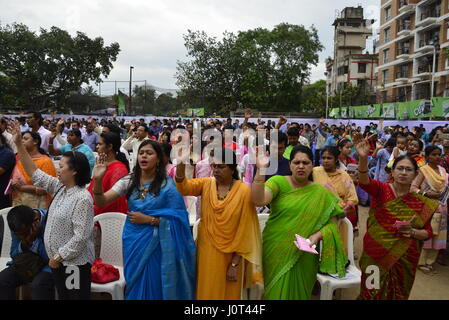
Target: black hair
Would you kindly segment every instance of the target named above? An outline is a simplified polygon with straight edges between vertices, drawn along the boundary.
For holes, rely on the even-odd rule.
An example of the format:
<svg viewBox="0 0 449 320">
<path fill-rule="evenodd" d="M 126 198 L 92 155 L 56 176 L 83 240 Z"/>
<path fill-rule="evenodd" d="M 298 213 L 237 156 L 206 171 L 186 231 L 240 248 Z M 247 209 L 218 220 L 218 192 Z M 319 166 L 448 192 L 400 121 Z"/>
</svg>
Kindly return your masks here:
<svg viewBox="0 0 449 320">
<path fill-rule="evenodd" d="M 88 159 L 83 153 L 75 151 L 68 151 L 63 154 L 63 157 L 66 157 L 68 160 L 68 165 L 70 169 L 76 171 L 75 180 L 76 185 L 83 188 L 86 184 L 90 183 L 91 177 L 91 171 Z"/>
<path fill-rule="evenodd" d="M 309 159 L 313 164 L 314 160 L 313 154 L 311 149 L 307 147 L 300 144 L 295 147 L 294 147 L 292 151 L 291 150 L 290 158 L 289 162 L 291 163 L 295 157 L 297 153 L 303 153 L 307 155 Z M 310 174 L 308 178 L 309 181 L 313 181 L 313 174 Z"/>
<path fill-rule="evenodd" d="M 232 171 L 233 169 L 232 177 L 233 179 L 238 180 L 239 180 L 238 166 L 237 158 L 234 152 L 231 150 L 227 148 L 222 148 L 221 156 L 221 160 L 220 158 L 222 164 L 226 164 Z M 232 163 L 228 163 L 230 159 L 232 159 Z"/>
<path fill-rule="evenodd" d="M 296 127 L 290 127 L 287 131 L 287 135 L 290 136 L 299 136 L 299 129 Z"/>
<path fill-rule="evenodd" d="M 148 133 L 149 133 L 149 129 L 147 125 L 144 123 L 142 123 L 138 125 L 137 128 L 140 127 L 144 127 L 144 131 Z"/>
<path fill-rule="evenodd" d="M 3 134 L 0 134 L 0 145 L 5 147 L 9 149 L 11 149 L 11 148 L 7 142 L 7 141 Z"/>
<path fill-rule="evenodd" d="M 335 159 L 335 164 L 337 168 L 339 166 L 339 162 L 338 158 L 340 154 L 340 151 L 338 147 L 334 146 L 327 146 L 322 150 L 321 155 L 322 157 L 326 151 L 327 152 L 333 155 Z"/>
<path fill-rule="evenodd" d="M 293 160 L 298 152 L 306 154 L 311 161 L 313 162 L 314 160 L 313 154 L 310 148 L 307 147 L 299 144 L 300 145 L 298 145 L 292 149 L 290 156 L 290 162 L 293 161 Z"/>
<path fill-rule="evenodd" d="M 22 133 L 22 138 L 25 134 L 29 134 L 33 140 L 37 142 L 38 153 L 45 155 L 49 156 L 48 155 L 45 150 L 44 151 L 41 147 L 42 140 L 40 134 L 39 134 L 36 132 L 31 131 L 27 131 Z"/>
<path fill-rule="evenodd" d="M 415 159 L 409 155 L 402 155 L 395 159 L 395 160 L 393 164 L 392 169 L 394 170 L 399 162 L 406 159 L 409 160 L 412 164 L 415 170 L 416 173 L 419 169 L 418 165 Z"/>
<path fill-rule="evenodd" d="M 33 209 L 29 207 L 24 205 L 20 205 L 10 209 L 7 215 L 7 221 L 10 231 L 17 234 L 23 226 L 29 227 L 33 224 L 35 217 L 35 213 Z"/>
<path fill-rule="evenodd" d="M 112 145 L 113 150 L 115 154 L 116 159 L 124 164 L 129 172 L 130 168 L 129 167 L 129 162 L 126 157 L 124 153 L 120 151 L 121 145 L 121 140 L 120 136 L 116 133 L 111 131 L 112 132 L 105 132 L 100 135 L 101 138 L 103 138 L 105 144 L 108 145 Z"/>
<path fill-rule="evenodd" d="M 338 143 L 338 148 L 343 148 L 347 143 L 351 143 L 352 142 L 348 139 L 341 139 Z"/>
<path fill-rule="evenodd" d="M 283 132 L 278 131 L 278 144 L 283 143 L 284 143 L 286 147 L 288 144 L 288 136 Z"/>
<path fill-rule="evenodd" d="M 113 124 L 106 124 L 104 127 L 109 129 L 109 131 L 117 134 L 120 136 L 121 134 L 121 130 L 117 125 Z"/>
<path fill-rule="evenodd" d="M 170 159 L 172 148 L 171 144 L 166 142 L 164 142 L 160 144 L 163 152 L 164 156 L 168 158 L 168 163 L 165 163 L 166 166 L 169 162 L 170 164 Z"/>
<path fill-rule="evenodd" d="M 158 196 L 162 187 L 167 181 L 165 167 L 163 161 L 164 158 L 162 149 L 159 143 L 155 141 L 151 140 L 144 140 L 140 145 L 138 149 L 137 156 L 141 149 L 147 145 L 151 145 L 155 151 L 159 162 L 157 166 L 154 179 L 151 183 L 148 192 L 153 195 Z M 140 185 L 140 179 L 142 174 L 142 170 L 137 160 L 131 176 L 131 181 L 128 188 L 127 195 L 128 199 L 133 193 Z"/>
<path fill-rule="evenodd" d="M 385 149 L 386 148 L 390 147 L 393 148 L 395 147 L 397 142 L 396 138 L 392 138 L 388 139 L 385 145 Z"/>
<path fill-rule="evenodd" d="M 32 114 L 33 116 L 33 118 L 37 119 L 40 126 L 42 126 L 43 122 L 43 118 L 41 113 L 36 111 L 32 111 L 32 110 L 27 112 L 28 114 Z"/>
<path fill-rule="evenodd" d="M 431 145 L 425 148 L 425 156 L 426 158 L 430 156 L 430 155 L 433 151 L 438 150 L 439 150 L 441 154 L 442 152 L 442 151 L 438 146 L 434 145 Z"/>
<path fill-rule="evenodd" d="M 419 152 L 422 152 L 424 147 L 424 144 L 421 139 L 417 138 L 412 139 L 410 142 L 413 141 L 417 141 L 419 145 Z"/>
</svg>

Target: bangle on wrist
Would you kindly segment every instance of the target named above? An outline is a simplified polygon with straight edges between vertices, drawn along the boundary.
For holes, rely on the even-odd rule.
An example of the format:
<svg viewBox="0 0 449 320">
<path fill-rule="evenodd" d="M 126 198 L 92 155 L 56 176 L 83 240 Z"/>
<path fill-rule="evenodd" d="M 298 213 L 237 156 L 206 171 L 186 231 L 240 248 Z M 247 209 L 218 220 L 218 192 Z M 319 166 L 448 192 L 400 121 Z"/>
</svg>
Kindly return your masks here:
<svg viewBox="0 0 449 320">
<path fill-rule="evenodd" d="M 181 177 L 180 177 L 176 174 L 175 173 L 175 178 L 179 180 L 184 180 L 185 178 L 185 176 Z"/>
<path fill-rule="evenodd" d="M 369 171 L 370 170 L 362 171 L 359 170 L 358 172 L 361 173 L 368 173 Z"/>
<path fill-rule="evenodd" d="M 54 260 L 59 263 L 60 263 L 64 260 L 63 259 L 60 255 L 61 254 L 57 253 L 53 256 L 53 260 Z"/>
</svg>

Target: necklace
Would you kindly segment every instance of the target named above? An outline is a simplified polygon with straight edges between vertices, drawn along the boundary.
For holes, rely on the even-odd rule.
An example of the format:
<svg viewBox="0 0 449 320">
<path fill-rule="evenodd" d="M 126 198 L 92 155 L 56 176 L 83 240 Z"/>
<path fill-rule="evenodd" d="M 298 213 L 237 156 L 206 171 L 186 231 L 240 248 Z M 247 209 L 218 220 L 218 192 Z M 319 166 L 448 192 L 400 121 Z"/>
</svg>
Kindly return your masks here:
<svg viewBox="0 0 449 320">
<path fill-rule="evenodd" d="M 224 200 L 228 194 L 232 187 L 234 182 L 234 181 L 233 179 L 225 195 L 224 196 L 220 196 L 218 188 L 218 184 L 216 185 L 217 189 L 217 196 L 218 200 Z"/>
<path fill-rule="evenodd" d="M 145 199 L 146 195 L 147 192 L 148 194 L 149 190 L 149 186 L 147 187 L 139 186 L 138 189 L 140 193 L 140 194 L 139 198 L 144 199 Z"/>
</svg>

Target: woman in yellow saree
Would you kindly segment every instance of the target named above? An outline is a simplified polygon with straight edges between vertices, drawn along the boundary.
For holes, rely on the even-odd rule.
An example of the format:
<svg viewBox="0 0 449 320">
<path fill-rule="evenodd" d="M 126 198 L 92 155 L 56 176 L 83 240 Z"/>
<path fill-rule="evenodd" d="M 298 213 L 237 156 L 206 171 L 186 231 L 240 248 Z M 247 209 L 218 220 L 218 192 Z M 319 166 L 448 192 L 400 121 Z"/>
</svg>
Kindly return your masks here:
<svg viewBox="0 0 449 320">
<path fill-rule="evenodd" d="M 419 263 L 419 269 L 425 273 L 429 273 L 433 271 L 433 265 L 436 261 L 440 250 L 446 249 L 447 231 L 447 200 L 444 193 L 448 184 L 448 176 L 444 168 L 440 166 L 442 150 L 437 146 L 432 145 L 425 148 L 425 153 L 428 164 L 424 166 L 420 167 L 419 173 L 417 177 L 414 181 L 411 188 L 413 192 L 420 193 L 431 199 L 438 200 L 440 204 L 431 221 L 434 236 L 430 239 L 424 242 L 424 244 Z"/>
<path fill-rule="evenodd" d="M 309 148 L 299 145 L 292 150 L 290 161 L 291 176 L 274 176 L 265 183 L 264 177 L 269 162 L 268 157 L 258 153 L 257 160 L 257 172 L 252 187 L 252 194 L 253 200 L 257 206 L 271 205 L 271 214 L 263 232 L 263 260 L 265 299 L 272 300 L 305 300 L 310 299 L 318 270 L 326 273 L 337 274 L 342 278 L 345 274 L 345 267 L 347 259 L 336 223 L 336 217 L 344 213 L 338 204 L 340 199 L 321 185 L 315 184 L 310 180 L 313 167 L 313 155 Z M 295 234 L 307 238 L 312 246 L 323 240 L 323 245 L 320 263 L 319 256 L 299 250 L 294 244 Z"/>
<path fill-rule="evenodd" d="M 250 288 L 256 282 L 262 282 L 261 265 L 261 235 L 256 210 L 251 198 L 251 189 L 238 179 L 237 162 L 235 154 L 230 150 L 222 148 L 222 157 L 216 155 L 211 163 L 213 177 L 185 180 L 185 166 L 182 161 L 178 161 L 176 179 L 178 191 L 184 196 L 201 196 L 201 221 L 199 227 L 197 241 L 197 276 L 196 299 L 201 300 L 241 300 L 242 288 Z M 232 163 L 226 163 L 225 159 L 232 159 Z"/>
</svg>

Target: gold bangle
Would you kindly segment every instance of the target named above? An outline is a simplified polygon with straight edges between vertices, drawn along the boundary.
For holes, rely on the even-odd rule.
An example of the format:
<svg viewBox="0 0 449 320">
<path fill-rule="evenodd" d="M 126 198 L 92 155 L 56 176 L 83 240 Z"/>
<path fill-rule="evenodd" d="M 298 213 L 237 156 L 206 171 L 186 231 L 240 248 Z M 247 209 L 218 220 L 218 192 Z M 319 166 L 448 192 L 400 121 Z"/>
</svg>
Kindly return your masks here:
<svg viewBox="0 0 449 320">
<path fill-rule="evenodd" d="M 265 183 L 265 180 L 254 180 L 253 183 Z"/>
</svg>

